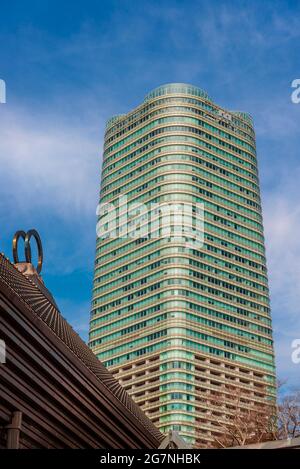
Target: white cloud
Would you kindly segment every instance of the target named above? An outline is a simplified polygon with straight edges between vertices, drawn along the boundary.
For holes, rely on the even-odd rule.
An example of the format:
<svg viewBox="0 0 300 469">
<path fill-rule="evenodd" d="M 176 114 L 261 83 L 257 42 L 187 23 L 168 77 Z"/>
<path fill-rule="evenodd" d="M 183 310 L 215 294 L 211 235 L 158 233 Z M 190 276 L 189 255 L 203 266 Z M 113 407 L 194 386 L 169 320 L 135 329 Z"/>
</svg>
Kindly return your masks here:
<svg viewBox="0 0 300 469">
<path fill-rule="evenodd" d="M 291 100 L 291 95 L 293 90 L 291 87 L 291 82 L 287 81 L 283 96 L 275 97 L 271 100 L 266 98 L 262 103 L 258 99 L 252 107 L 255 111 L 255 121 L 256 133 L 258 137 L 266 137 L 270 139 L 277 140 L 281 139 L 286 146 L 290 142 L 282 139 L 289 137 L 296 137 L 299 132 L 299 120 L 300 106 L 294 105 Z"/>
<path fill-rule="evenodd" d="M 80 213 L 84 216 L 88 213 L 92 213 L 97 202 L 97 190 L 100 178 L 101 133 L 94 130 L 94 124 L 80 123 L 71 122 L 59 115 L 55 119 L 52 115 L 45 117 L 32 114 L 28 111 L 12 110 L 8 109 L 4 114 L 0 126 L 0 154 L 1 182 L 0 191 L 9 201 L 10 205 L 23 210 L 32 210 L 36 207 L 54 211 L 58 215 L 66 219 Z"/>
<path fill-rule="evenodd" d="M 273 323 L 275 338 L 275 345 L 278 374 L 280 378 L 289 378 L 289 384 L 299 386 L 300 366 L 292 363 L 291 356 L 292 351 L 291 344 L 293 339 L 300 338 L 300 219 L 300 189 L 299 185 L 300 167 L 299 169 L 289 173 L 278 182 L 274 189 L 266 194 L 264 206 L 264 218 L 271 297 Z"/>
<path fill-rule="evenodd" d="M 290 175 L 290 181 L 284 182 L 274 191 L 270 192 L 266 197 L 264 208 L 265 229 L 266 235 L 269 272 L 273 290 L 276 295 L 277 307 L 283 307 L 288 315 L 298 315 L 300 324 L 300 238 L 300 206 L 299 202 L 300 190 L 296 191 L 292 186 L 298 183 L 298 178 L 300 170 L 299 170 Z"/>
</svg>

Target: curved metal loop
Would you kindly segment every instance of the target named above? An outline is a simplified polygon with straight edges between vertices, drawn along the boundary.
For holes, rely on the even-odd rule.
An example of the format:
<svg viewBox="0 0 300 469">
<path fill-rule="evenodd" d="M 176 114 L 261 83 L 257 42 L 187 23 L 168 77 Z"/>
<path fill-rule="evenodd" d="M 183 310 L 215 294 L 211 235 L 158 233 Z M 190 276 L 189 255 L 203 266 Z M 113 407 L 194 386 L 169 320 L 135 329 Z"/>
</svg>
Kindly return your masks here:
<svg viewBox="0 0 300 469">
<path fill-rule="evenodd" d="M 27 263 L 32 263 L 32 255 L 30 243 L 31 237 L 34 237 L 37 245 L 38 253 L 38 264 L 36 268 L 37 273 L 40 274 L 42 269 L 43 259 L 43 252 L 41 239 L 37 231 L 32 229 L 26 233 L 23 231 L 17 231 L 13 239 L 13 254 L 14 262 L 17 263 L 19 262 L 18 253 L 18 243 L 21 236 L 24 240 L 25 246 L 25 258 Z"/>
<path fill-rule="evenodd" d="M 36 268 L 37 273 L 40 274 L 41 270 L 42 270 L 43 258 L 43 254 L 42 243 L 39 235 L 37 231 L 33 229 L 32 229 L 27 232 L 25 240 L 25 253 L 26 261 L 32 263 L 32 258 L 30 242 L 32 236 L 34 237 L 37 245 L 38 251 L 38 264 Z"/>
<path fill-rule="evenodd" d="M 13 239 L 13 255 L 14 263 L 19 263 L 18 249 L 18 245 L 19 239 L 21 236 L 25 243 L 26 233 L 22 230 L 20 230 L 16 232 Z"/>
</svg>

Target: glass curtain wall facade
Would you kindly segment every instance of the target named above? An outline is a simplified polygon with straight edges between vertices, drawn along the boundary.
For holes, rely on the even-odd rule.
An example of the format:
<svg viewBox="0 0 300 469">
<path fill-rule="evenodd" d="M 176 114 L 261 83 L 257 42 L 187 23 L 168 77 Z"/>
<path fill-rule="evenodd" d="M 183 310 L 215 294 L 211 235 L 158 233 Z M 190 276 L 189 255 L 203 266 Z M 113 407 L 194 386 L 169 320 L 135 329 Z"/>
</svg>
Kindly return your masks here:
<svg viewBox="0 0 300 469">
<path fill-rule="evenodd" d="M 138 238 L 97 238 L 93 298 L 90 326 L 89 346 L 110 370 L 161 431 L 176 430 L 190 443 L 197 446 L 207 446 L 222 432 L 216 422 L 230 411 L 230 405 L 219 408 L 213 406 L 213 396 L 221 392 L 230 399 L 230 390 L 233 385 L 243 391 L 245 406 L 275 398 L 275 375 L 271 320 L 255 139 L 252 119 L 247 113 L 227 111 L 215 104 L 203 90 L 187 84 L 170 84 L 158 88 L 148 94 L 142 104 L 130 113 L 111 118 L 106 126 L 101 185 L 100 202 L 115 204 L 125 194 L 129 203 L 174 203 L 204 204 L 204 242 L 202 247 L 187 245 L 182 239 L 145 236 Z M 121 221 L 123 211 L 121 207 L 116 214 Z"/>
</svg>

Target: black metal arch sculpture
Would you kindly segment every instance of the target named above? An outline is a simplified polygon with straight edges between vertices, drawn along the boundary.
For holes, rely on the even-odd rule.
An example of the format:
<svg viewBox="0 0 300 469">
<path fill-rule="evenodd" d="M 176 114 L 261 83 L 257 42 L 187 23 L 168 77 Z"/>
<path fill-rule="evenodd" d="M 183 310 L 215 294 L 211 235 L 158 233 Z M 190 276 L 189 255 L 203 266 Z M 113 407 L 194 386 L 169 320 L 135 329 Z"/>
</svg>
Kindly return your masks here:
<svg viewBox="0 0 300 469">
<path fill-rule="evenodd" d="M 25 258 L 27 263 L 32 263 L 32 254 L 30 242 L 31 238 L 34 237 L 37 245 L 38 253 L 38 264 L 36 268 L 37 273 L 40 274 L 42 269 L 43 259 L 43 252 L 41 239 L 37 231 L 32 229 L 26 233 L 22 230 L 17 231 L 14 236 L 13 241 L 13 255 L 14 263 L 19 263 L 18 248 L 19 239 L 21 238 L 24 240 L 25 250 Z"/>
</svg>

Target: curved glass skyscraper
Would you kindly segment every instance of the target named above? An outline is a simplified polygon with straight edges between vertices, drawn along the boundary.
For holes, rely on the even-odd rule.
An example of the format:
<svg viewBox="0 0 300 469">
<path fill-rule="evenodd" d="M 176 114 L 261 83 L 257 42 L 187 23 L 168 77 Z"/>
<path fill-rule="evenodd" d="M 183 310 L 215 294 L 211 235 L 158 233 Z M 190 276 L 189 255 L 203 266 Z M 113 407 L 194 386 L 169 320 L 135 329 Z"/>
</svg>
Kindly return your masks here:
<svg viewBox="0 0 300 469">
<path fill-rule="evenodd" d="M 214 407 L 213 397 L 220 393 L 229 399 L 232 388 L 241 389 L 245 407 L 274 398 L 275 378 L 273 344 L 255 140 L 252 118 L 246 113 L 227 111 L 215 104 L 203 90 L 187 84 L 169 84 L 158 88 L 148 94 L 142 104 L 128 114 L 113 117 L 108 121 L 105 136 L 99 215 L 92 312 L 90 323 L 90 346 L 94 352 L 112 372 L 162 431 L 177 430 L 191 443 L 200 446 L 208 445 L 221 432 L 218 421 L 230 414 L 230 403 L 220 407 Z M 176 230 L 183 220 L 177 213 L 167 214 L 163 209 L 171 205 L 190 208 L 189 230 L 178 234 Z M 198 216 L 203 224 L 194 224 Z M 171 229 L 165 230 L 167 218 Z"/>
</svg>

